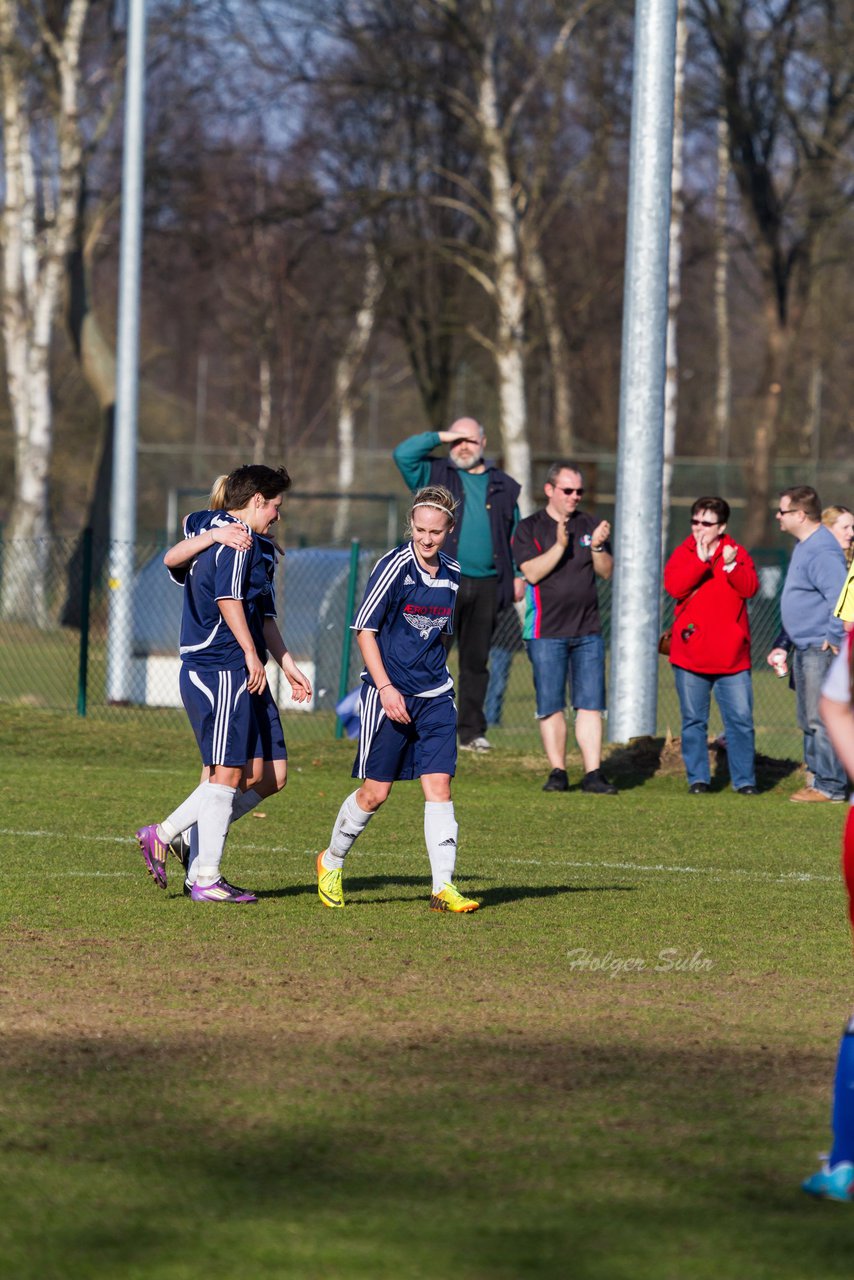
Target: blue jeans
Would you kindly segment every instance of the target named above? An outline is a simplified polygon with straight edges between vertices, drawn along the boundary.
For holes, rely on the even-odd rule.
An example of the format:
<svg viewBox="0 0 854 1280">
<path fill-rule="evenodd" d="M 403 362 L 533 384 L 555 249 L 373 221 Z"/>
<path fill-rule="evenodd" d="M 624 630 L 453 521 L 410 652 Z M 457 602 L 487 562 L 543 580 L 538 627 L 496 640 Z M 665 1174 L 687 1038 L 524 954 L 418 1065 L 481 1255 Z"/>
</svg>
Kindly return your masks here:
<svg viewBox="0 0 854 1280">
<path fill-rule="evenodd" d="M 605 653 L 603 636 L 599 633 L 581 637 L 567 638 L 538 638 L 525 641 L 526 649 L 532 665 L 535 689 L 537 719 L 543 719 L 565 709 L 568 676 L 573 710 L 605 710 Z"/>
<path fill-rule="evenodd" d="M 802 649 L 796 648 L 792 651 L 792 666 L 796 695 L 798 725 L 803 732 L 805 765 L 813 773 L 815 789 L 835 799 L 844 799 L 846 794 L 846 775 L 832 748 L 818 710 L 821 688 L 834 655 L 830 649 L 823 650 L 820 646 L 810 646 Z"/>
<path fill-rule="evenodd" d="M 681 748 L 689 784 L 710 781 L 707 735 L 711 694 L 713 689 L 726 733 L 727 755 L 732 786 L 737 790 L 746 786 L 755 786 L 755 761 L 752 682 L 749 669 L 730 675 L 704 675 L 674 666 L 673 671 L 682 715 Z"/>
<path fill-rule="evenodd" d="M 514 655 L 513 650 L 493 645 L 489 653 L 489 679 L 484 707 L 484 712 L 488 726 L 500 726 L 505 694 Z"/>
</svg>

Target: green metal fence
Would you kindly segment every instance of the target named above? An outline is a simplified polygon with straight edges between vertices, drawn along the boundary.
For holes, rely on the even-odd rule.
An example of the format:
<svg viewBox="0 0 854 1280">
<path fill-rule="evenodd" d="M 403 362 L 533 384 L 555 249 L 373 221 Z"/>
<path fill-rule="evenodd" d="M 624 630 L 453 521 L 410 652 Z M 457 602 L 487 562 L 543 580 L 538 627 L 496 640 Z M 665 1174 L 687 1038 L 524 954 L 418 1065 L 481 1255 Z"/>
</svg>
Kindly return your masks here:
<svg viewBox="0 0 854 1280">
<path fill-rule="evenodd" d="M 87 535 L 79 540 L 56 538 L 39 543 L 36 557 L 32 544 L 0 543 L 0 602 L 15 600 L 15 609 L 0 620 L 0 704 L 70 710 L 94 718 L 137 717 L 152 723 L 182 716 L 178 691 L 177 642 L 181 608 L 181 588 L 171 582 L 162 564 L 163 546 L 150 543 L 137 546 L 131 633 L 121 638 L 131 662 L 131 697 L 120 707 L 106 701 L 106 658 L 109 603 L 108 549 Z M 356 685 L 361 662 L 356 646 L 347 647 L 353 599 L 359 597 L 378 550 L 355 548 L 303 547 L 288 551 L 278 570 L 277 595 L 280 625 L 296 661 L 311 678 L 315 692 L 308 710 L 292 704 L 286 680 L 271 667 L 271 687 L 281 706 L 287 739 L 296 743 L 332 740 L 340 730 L 334 708 L 343 691 Z M 801 740 L 795 724 L 794 696 L 785 680 L 778 679 L 764 661 L 779 624 L 779 598 L 785 566 L 778 552 L 757 557 L 762 587 L 750 606 L 753 638 L 757 749 L 767 755 L 800 759 Z M 509 671 L 499 721 L 488 730 L 493 745 L 539 752 L 530 666 L 522 646 L 517 618 L 510 612 L 502 618 L 496 637 Z M 657 731 L 679 731 L 679 711 L 668 663 L 661 660 Z M 611 584 L 599 586 L 606 646 L 610 638 Z M 45 567 L 38 591 L 31 579 L 34 561 Z M 715 734 L 721 727 L 715 712 L 709 728 Z M 665 599 L 661 613 L 666 622 L 672 605 Z"/>
</svg>

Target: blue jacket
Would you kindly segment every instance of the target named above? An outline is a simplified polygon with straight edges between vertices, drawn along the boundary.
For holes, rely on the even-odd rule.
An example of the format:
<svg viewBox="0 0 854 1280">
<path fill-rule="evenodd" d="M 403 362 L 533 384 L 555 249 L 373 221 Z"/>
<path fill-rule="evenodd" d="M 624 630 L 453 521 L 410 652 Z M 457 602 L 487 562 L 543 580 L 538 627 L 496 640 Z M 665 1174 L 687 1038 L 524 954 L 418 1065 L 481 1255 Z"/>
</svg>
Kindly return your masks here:
<svg viewBox="0 0 854 1280">
<path fill-rule="evenodd" d="M 842 620 L 832 616 L 846 576 L 846 562 L 841 546 L 827 527 L 820 525 L 813 533 L 796 545 L 791 558 L 781 597 L 781 622 L 793 644 L 799 649 L 822 645 L 826 640 L 835 647 L 839 646 L 845 633 Z"/>
<path fill-rule="evenodd" d="M 448 457 L 430 458 L 431 450 L 441 443 L 437 432 L 424 432 L 409 438 L 395 449 L 393 458 L 406 484 L 413 492 L 427 484 L 438 484 L 447 488 L 459 504 L 456 523 L 443 549 L 447 554 L 456 559 L 464 505 L 464 493 L 458 470 Z M 518 519 L 517 500 L 521 487 L 513 478 L 490 463 L 485 463 L 488 474 L 487 501 L 497 579 L 497 608 L 501 610 L 512 603 L 514 571 L 510 541 Z M 466 566 L 461 566 L 464 575 Z"/>
</svg>

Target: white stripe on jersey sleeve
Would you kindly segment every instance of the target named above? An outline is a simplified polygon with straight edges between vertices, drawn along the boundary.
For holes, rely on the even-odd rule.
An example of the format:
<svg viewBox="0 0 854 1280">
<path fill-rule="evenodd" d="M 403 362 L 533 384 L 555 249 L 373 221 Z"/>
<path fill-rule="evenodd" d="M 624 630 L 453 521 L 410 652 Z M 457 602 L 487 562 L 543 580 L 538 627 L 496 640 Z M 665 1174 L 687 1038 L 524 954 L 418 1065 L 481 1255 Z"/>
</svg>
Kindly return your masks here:
<svg viewBox="0 0 854 1280">
<path fill-rule="evenodd" d="M 377 562 L 373 572 L 379 575 L 365 598 L 352 624 L 352 629 L 359 630 L 365 629 L 376 630 L 376 626 L 371 624 L 371 617 L 376 611 L 384 596 L 388 594 L 398 575 L 400 569 L 412 559 L 411 547 L 407 546 L 396 552 L 391 552 Z"/>
</svg>

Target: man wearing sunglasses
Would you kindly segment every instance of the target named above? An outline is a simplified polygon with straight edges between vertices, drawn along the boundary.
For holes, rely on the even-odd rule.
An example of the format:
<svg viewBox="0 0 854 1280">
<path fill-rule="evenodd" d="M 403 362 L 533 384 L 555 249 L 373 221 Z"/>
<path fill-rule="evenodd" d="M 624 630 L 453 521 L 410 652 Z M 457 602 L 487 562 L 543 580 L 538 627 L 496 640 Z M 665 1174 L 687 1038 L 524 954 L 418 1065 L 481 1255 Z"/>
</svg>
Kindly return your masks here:
<svg viewBox="0 0 854 1280">
<path fill-rule="evenodd" d="M 776 516 L 780 530 L 794 537 L 797 543 L 790 561 L 780 601 L 782 626 L 792 645 L 792 676 L 795 688 L 798 724 L 803 734 L 805 765 L 813 781 L 789 797 L 797 803 L 844 801 L 847 785 L 846 774 L 833 749 L 818 710 L 821 690 L 827 672 L 844 636 L 844 623 L 833 614 L 846 576 L 845 557 L 838 540 L 822 522 L 820 498 L 812 486 L 794 486 L 781 492 Z M 786 658 L 785 650 L 776 647 L 767 657 L 770 664 Z"/>
<path fill-rule="evenodd" d="M 569 787 L 565 761 L 567 730 L 565 711 L 568 680 L 575 717 L 575 734 L 583 761 L 582 792 L 615 795 L 617 790 L 601 772 L 602 714 L 605 708 L 605 657 L 595 578 L 609 579 L 613 570 L 609 523 L 579 509 L 584 490 L 582 475 L 574 463 L 557 461 L 549 468 L 544 488 L 547 500 L 546 508 L 519 522 L 513 541 L 514 557 L 527 583 L 525 590 L 526 607 L 523 635 L 533 670 L 537 716 L 543 745 L 552 770 L 542 790 L 567 791 Z"/>
<path fill-rule="evenodd" d="M 521 579 L 517 589 L 511 551 L 511 537 L 519 517 L 517 501 L 521 485 L 485 458 L 486 436 L 482 426 L 473 418 L 461 418 L 444 431 L 419 433 L 405 440 L 394 451 L 393 458 L 406 484 L 413 492 L 429 484 L 446 486 L 457 500 L 456 522 L 445 544 L 445 551 L 460 563 L 461 577 L 452 624 L 459 655 L 458 726 L 460 749 L 478 752 L 489 751 L 484 706 L 489 678 L 488 662 L 491 641 L 498 613 L 522 595 Z M 448 457 L 430 456 L 438 444 L 450 445 Z"/>
<path fill-rule="evenodd" d="M 758 576 L 750 555 L 725 532 L 731 509 L 721 497 L 699 497 L 691 507 L 690 534 L 674 551 L 665 565 L 664 587 L 676 601 L 670 655 L 682 717 L 681 748 L 691 795 L 710 792 L 710 772 L 707 739 L 711 694 L 713 690 L 725 729 L 730 778 L 733 789 L 743 795 L 756 795 L 750 632 L 747 602 L 758 590 Z"/>
</svg>

